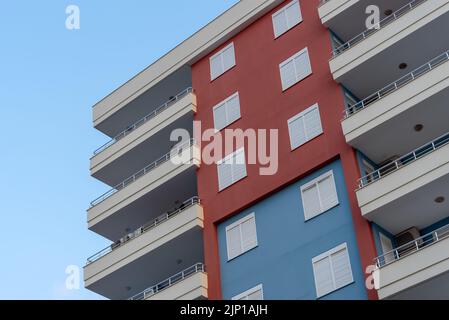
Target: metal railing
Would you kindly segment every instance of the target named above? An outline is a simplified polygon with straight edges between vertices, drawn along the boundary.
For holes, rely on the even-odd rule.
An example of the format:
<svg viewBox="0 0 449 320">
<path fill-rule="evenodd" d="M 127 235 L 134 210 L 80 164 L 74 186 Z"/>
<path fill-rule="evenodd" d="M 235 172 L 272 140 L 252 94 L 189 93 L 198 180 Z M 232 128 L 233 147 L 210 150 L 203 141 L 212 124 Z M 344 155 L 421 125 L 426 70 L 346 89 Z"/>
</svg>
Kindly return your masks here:
<svg viewBox="0 0 449 320">
<path fill-rule="evenodd" d="M 373 94 L 346 109 L 345 112 L 344 119 L 346 119 L 358 112 L 362 110 L 373 103 L 381 99 L 389 94 L 394 92 L 412 81 L 429 72 L 437 67 L 443 63 L 449 60 L 449 51 L 446 51 L 435 58 L 431 60 L 427 63 L 419 67 Z"/>
<path fill-rule="evenodd" d="M 396 160 L 389 163 L 377 170 L 363 177 L 358 180 L 359 190 L 374 182 L 402 168 L 432 152 L 448 144 L 449 142 L 449 133 L 446 134 L 419 148 L 403 156 Z"/>
<path fill-rule="evenodd" d="M 425 235 L 422 236 L 410 242 L 383 254 L 375 258 L 374 261 L 377 267 L 380 268 L 390 264 L 431 245 L 443 240 L 449 237 L 449 225 L 445 226 Z"/>
<path fill-rule="evenodd" d="M 397 10 L 390 15 L 381 20 L 374 28 L 368 29 L 341 45 L 334 49 L 332 52 L 333 58 L 344 52 L 365 39 L 378 31 L 387 25 L 396 20 L 400 17 L 414 9 L 421 4 L 429 0 L 414 0 L 402 7 Z"/>
<path fill-rule="evenodd" d="M 205 272 L 205 265 L 202 263 L 198 263 L 184 270 L 161 282 L 147 289 L 140 293 L 135 295 L 127 300 L 144 300 L 164 290 L 186 278 L 190 276 L 199 272 Z"/>
<path fill-rule="evenodd" d="M 172 150 L 160 158 L 153 162 L 148 165 L 133 175 L 117 185 L 90 203 L 91 208 L 97 205 L 105 200 L 117 192 L 121 190 L 149 172 L 171 159 L 174 156 L 176 156 L 186 149 L 187 149 L 194 145 L 194 139 L 191 139 L 187 142 L 182 144 L 173 150 Z"/>
<path fill-rule="evenodd" d="M 176 102 L 188 94 L 192 92 L 192 88 L 189 87 L 170 99 L 162 105 L 157 108 L 149 114 L 139 120 L 118 134 L 104 145 L 95 150 L 93 154 L 94 156 L 100 153 L 108 148 L 141 126 L 151 119 L 155 118 L 158 115 L 167 109 L 171 106 Z"/>
<path fill-rule="evenodd" d="M 86 265 L 90 264 L 122 246 L 128 242 L 142 235 L 148 231 L 165 222 L 177 215 L 183 211 L 191 207 L 196 204 L 200 204 L 200 199 L 196 196 L 185 201 L 179 206 L 170 210 L 142 226 L 133 232 L 129 234 L 88 258 Z"/>
</svg>

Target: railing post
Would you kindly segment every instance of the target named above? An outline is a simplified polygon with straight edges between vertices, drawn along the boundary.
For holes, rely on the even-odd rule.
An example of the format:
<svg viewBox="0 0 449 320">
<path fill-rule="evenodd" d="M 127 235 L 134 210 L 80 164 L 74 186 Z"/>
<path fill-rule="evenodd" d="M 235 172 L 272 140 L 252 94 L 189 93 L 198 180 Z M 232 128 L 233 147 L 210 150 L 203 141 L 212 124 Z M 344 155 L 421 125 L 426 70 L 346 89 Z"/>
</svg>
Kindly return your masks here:
<svg viewBox="0 0 449 320">
<path fill-rule="evenodd" d="M 439 241 L 438 232 L 435 232 L 435 241 Z"/>
</svg>

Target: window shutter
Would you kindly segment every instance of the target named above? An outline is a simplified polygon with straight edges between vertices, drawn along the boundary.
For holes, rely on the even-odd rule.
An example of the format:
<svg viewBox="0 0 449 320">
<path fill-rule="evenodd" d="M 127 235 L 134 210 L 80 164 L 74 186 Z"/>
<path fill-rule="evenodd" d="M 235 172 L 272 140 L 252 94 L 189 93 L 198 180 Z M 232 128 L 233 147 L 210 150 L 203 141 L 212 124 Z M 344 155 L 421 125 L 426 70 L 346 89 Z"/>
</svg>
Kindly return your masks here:
<svg viewBox="0 0 449 320">
<path fill-rule="evenodd" d="M 318 107 L 315 107 L 312 109 L 304 115 L 304 120 L 306 128 L 306 136 L 307 140 L 310 140 L 323 133 L 320 116 L 319 109 Z"/>
<path fill-rule="evenodd" d="M 278 11 L 272 15 L 273 25 L 275 37 L 276 38 L 278 37 L 301 22 L 302 18 L 299 1 L 297 0 L 291 2 Z"/>
<path fill-rule="evenodd" d="M 221 57 L 219 54 L 211 59 L 211 79 L 215 79 L 216 78 L 221 74 L 223 73 Z"/>
<path fill-rule="evenodd" d="M 291 143 L 291 146 L 292 150 L 298 147 L 304 143 L 305 143 L 305 132 L 304 123 L 302 117 L 297 117 L 299 118 L 294 119 L 289 122 L 289 131 Z"/>
<path fill-rule="evenodd" d="M 261 283 L 260 285 L 259 285 L 244 292 L 240 294 L 233 297 L 232 296 L 232 300 L 263 300 L 263 288 Z"/>
<path fill-rule="evenodd" d="M 338 198 L 335 185 L 335 181 L 333 175 L 331 175 L 318 182 L 318 187 L 320 195 L 321 203 L 321 212 L 323 212 L 333 207 L 338 204 Z"/>
<path fill-rule="evenodd" d="M 306 50 L 294 59 L 294 63 L 296 71 L 296 81 L 302 80 L 312 72 L 309 59 L 308 50 Z"/>
<path fill-rule="evenodd" d="M 226 109 L 227 109 L 227 125 L 231 123 L 240 118 L 241 114 L 240 113 L 240 108 L 239 95 L 237 94 L 228 101 Z"/>
<path fill-rule="evenodd" d="M 234 156 L 233 163 L 233 181 L 235 182 L 245 177 L 246 177 L 247 173 L 246 171 L 245 156 L 243 149 L 239 150 Z"/>
<path fill-rule="evenodd" d="M 235 59 L 234 44 L 232 43 L 226 47 L 216 54 L 210 58 L 211 80 L 213 80 L 228 70 L 235 65 Z"/>
<path fill-rule="evenodd" d="M 334 286 L 330 261 L 330 257 L 327 257 L 314 263 L 314 271 L 316 287 L 317 295 L 319 297 L 325 295 L 334 290 Z"/>
<path fill-rule="evenodd" d="M 231 259 L 241 254 L 242 251 L 241 246 L 241 239 L 240 226 L 238 225 L 227 231 L 227 243 L 228 259 Z"/>
<path fill-rule="evenodd" d="M 288 29 L 286 16 L 285 11 L 281 11 L 273 16 L 273 21 L 274 31 L 275 37 L 277 37 L 284 33 L 287 29 Z"/>
<path fill-rule="evenodd" d="M 235 58 L 234 49 L 234 45 L 232 44 L 229 48 L 225 49 L 222 54 L 223 60 L 223 72 L 229 69 L 235 65 Z"/>
<path fill-rule="evenodd" d="M 263 300 L 263 293 L 261 289 L 259 289 L 257 290 L 252 293 L 251 293 L 247 296 L 247 300 Z"/>
<path fill-rule="evenodd" d="M 283 91 L 290 87 L 294 84 L 296 83 L 296 78 L 294 62 L 293 60 L 281 66 L 281 78 Z"/>
<path fill-rule="evenodd" d="M 214 114 L 214 125 L 215 129 L 220 130 L 226 127 L 227 123 L 226 110 L 226 105 L 224 104 L 222 104 L 214 108 L 213 112 Z"/>
<path fill-rule="evenodd" d="M 280 64 L 280 71 L 281 77 L 282 87 L 284 91 L 307 76 L 312 73 L 308 52 L 308 48 L 305 48 Z"/>
<path fill-rule="evenodd" d="M 240 114 L 240 104 L 239 97 L 238 93 L 236 93 L 219 104 L 213 108 L 214 120 L 214 126 L 216 130 L 221 130 L 233 122 L 239 119 L 241 115 Z"/>
<path fill-rule="evenodd" d="M 346 248 L 345 248 L 331 255 L 332 266 L 333 274 L 334 274 L 335 288 L 340 288 L 352 282 L 353 280 L 352 272 L 351 268 L 350 263 L 348 252 Z"/>
<path fill-rule="evenodd" d="M 244 252 L 253 248 L 258 245 L 257 244 L 257 236 L 255 218 L 253 217 L 241 223 L 242 241 L 242 251 Z"/>
<path fill-rule="evenodd" d="M 255 218 L 255 214 L 252 213 L 228 226 L 226 229 L 226 238 L 228 257 L 228 261 L 255 247 L 258 245 L 257 240 L 257 235 Z"/>
<path fill-rule="evenodd" d="M 329 251 L 320 255 L 312 260 L 317 296 L 320 297 L 345 286 L 353 282 L 353 276 L 346 242 L 345 243 Z"/>
<path fill-rule="evenodd" d="M 314 138 L 323 133 L 318 105 L 316 104 L 288 120 L 289 132 L 292 151 L 308 141 L 312 140 Z"/>
<path fill-rule="evenodd" d="M 310 219 L 338 205 L 339 201 L 334 178 L 333 172 L 332 170 L 302 186 L 301 187 L 302 200 L 304 209 L 305 220 Z"/>
<path fill-rule="evenodd" d="M 304 210 L 305 220 L 311 219 L 312 218 L 320 213 L 321 213 L 320 201 L 318 192 L 318 188 L 314 185 L 302 191 L 302 198 Z"/>
<path fill-rule="evenodd" d="M 241 148 L 228 156 L 217 163 L 217 168 L 219 180 L 219 190 L 222 190 L 243 178 L 247 176 L 244 150 L 245 149 Z"/>
<path fill-rule="evenodd" d="M 298 1 L 297 1 L 292 4 L 286 8 L 286 20 L 288 21 L 287 28 L 288 29 L 292 28 L 292 27 L 301 22 L 302 18 L 300 8 L 300 6 Z"/>
<path fill-rule="evenodd" d="M 226 161 L 224 162 L 223 162 L 217 166 L 218 170 L 219 184 L 219 189 L 221 190 L 225 188 L 233 183 L 232 170 L 232 165 Z"/>
</svg>

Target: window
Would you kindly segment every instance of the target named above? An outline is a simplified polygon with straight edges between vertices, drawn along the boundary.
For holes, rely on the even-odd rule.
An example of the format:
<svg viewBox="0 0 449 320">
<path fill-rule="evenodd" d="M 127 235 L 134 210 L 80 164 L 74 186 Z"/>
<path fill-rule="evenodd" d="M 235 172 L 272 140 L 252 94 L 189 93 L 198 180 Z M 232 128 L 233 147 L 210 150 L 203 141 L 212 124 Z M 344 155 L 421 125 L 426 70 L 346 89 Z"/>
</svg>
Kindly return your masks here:
<svg viewBox="0 0 449 320">
<path fill-rule="evenodd" d="M 211 80 L 215 79 L 224 73 L 235 65 L 235 60 L 234 45 L 235 44 L 231 43 L 223 49 L 210 58 Z"/>
<path fill-rule="evenodd" d="M 240 105 L 239 94 L 235 93 L 230 97 L 220 103 L 213 108 L 214 122 L 215 129 L 219 131 L 227 126 L 241 117 L 240 110 Z"/>
<path fill-rule="evenodd" d="M 245 160 L 245 155 L 244 148 L 241 148 L 218 162 L 217 165 L 219 185 L 219 189 L 220 191 L 224 189 L 242 179 L 247 176 Z"/>
<path fill-rule="evenodd" d="M 316 137 L 323 133 L 321 121 L 318 104 L 315 105 L 298 114 L 290 119 L 288 121 L 289 132 L 291 145 L 291 149 L 293 150 L 297 148 Z"/>
<path fill-rule="evenodd" d="M 226 227 L 226 235 L 227 247 L 228 261 L 258 246 L 257 239 L 256 225 L 255 218 L 255 214 L 251 212 L 251 214 Z"/>
<path fill-rule="evenodd" d="M 287 5 L 277 12 L 272 16 L 275 38 L 276 38 L 283 34 L 301 22 L 302 18 L 299 1 L 297 0 Z"/>
<path fill-rule="evenodd" d="M 290 58 L 280 64 L 280 72 L 283 92 L 289 88 L 306 77 L 312 73 L 312 71 L 307 47 Z"/>
<path fill-rule="evenodd" d="M 332 170 L 325 174 L 302 186 L 301 191 L 302 200 L 305 218 L 306 221 L 313 218 L 338 205 L 339 203 L 333 172 Z"/>
<path fill-rule="evenodd" d="M 353 276 L 346 243 L 345 243 L 335 248 L 312 259 L 313 269 L 317 296 L 318 298 L 345 286 L 353 282 Z"/>
<path fill-rule="evenodd" d="M 263 287 L 261 283 L 260 285 L 259 285 L 244 292 L 238 295 L 233 297 L 232 300 L 263 300 Z"/>
</svg>

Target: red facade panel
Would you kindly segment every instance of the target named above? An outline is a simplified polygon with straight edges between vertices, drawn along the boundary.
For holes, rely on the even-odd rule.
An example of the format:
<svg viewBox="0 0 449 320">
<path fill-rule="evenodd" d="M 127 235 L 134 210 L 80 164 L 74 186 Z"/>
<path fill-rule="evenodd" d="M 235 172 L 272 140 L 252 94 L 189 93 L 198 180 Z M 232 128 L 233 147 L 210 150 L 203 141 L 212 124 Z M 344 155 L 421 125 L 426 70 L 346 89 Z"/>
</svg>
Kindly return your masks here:
<svg viewBox="0 0 449 320">
<path fill-rule="evenodd" d="M 318 18 L 317 1 L 300 1 L 303 21 L 275 40 L 271 15 L 288 1 L 258 20 L 215 51 L 192 66 L 193 87 L 197 96 L 197 113 L 194 120 L 201 121 L 202 130 L 213 127 L 213 106 L 238 91 L 240 96 L 241 118 L 227 128 L 256 129 L 279 129 L 278 159 L 279 163 L 277 174 L 269 176 L 260 176 L 258 164 L 247 165 L 248 176 L 225 190 L 219 192 L 217 170 L 216 165 L 202 165 L 198 172 L 198 191 L 205 210 L 205 260 L 209 276 L 209 296 L 212 300 L 221 298 L 216 223 L 223 220 L 280 188 L 304 176 L 334 159 L 340 157 L 342 161 L 349 193 L 360 253 L 364 267 L 370 265 L 375 254 L 375 248 L 369 224 L 361 216 L 354 191 L 359 173 L 355 153 L 345 142 L 340 123 L 344 106 L 344 100 L 341 88 L 333 79 L 328 64 L 331 54 L 330 34 Z M 291 151 L 287 120 L 316 103 L 319 104 L 322 124 L 324 133 L 295 150 Z M 305 79 L 283 92 L 280 79 L 279 64 L 307 46 L 313 73 Z M 211 82 L 209 58 L 232 40 L 235 48 L 236 66 Z M 376 298 L 375 290 L 369 290 L 370 298 Z"/>
</svg>

